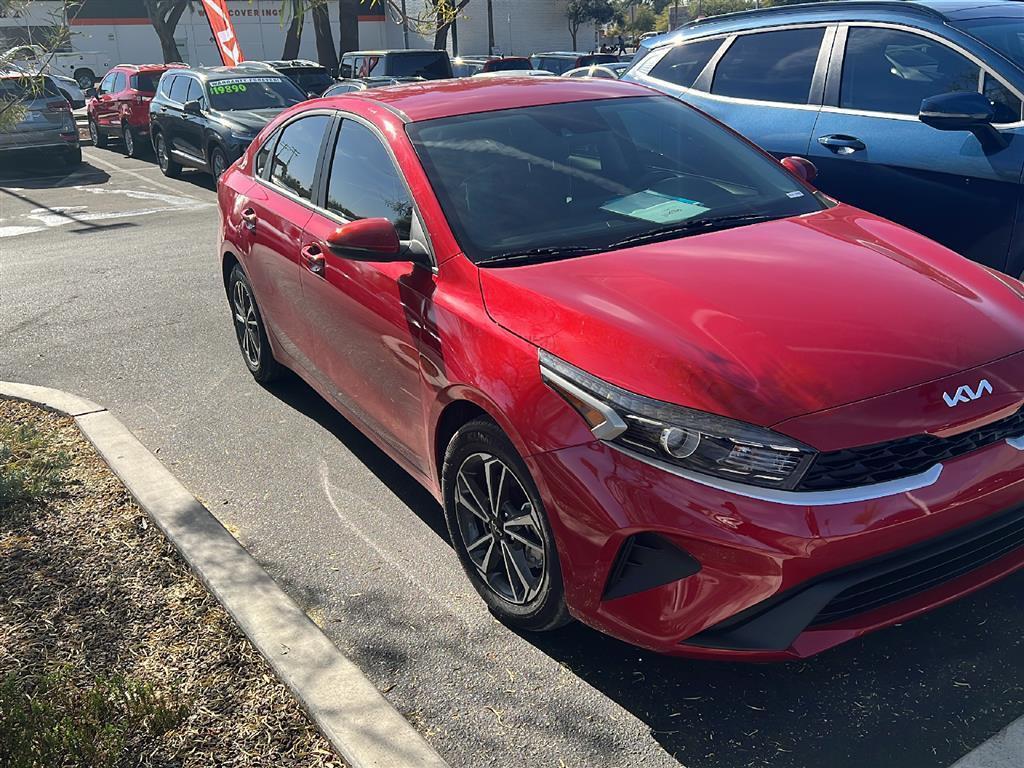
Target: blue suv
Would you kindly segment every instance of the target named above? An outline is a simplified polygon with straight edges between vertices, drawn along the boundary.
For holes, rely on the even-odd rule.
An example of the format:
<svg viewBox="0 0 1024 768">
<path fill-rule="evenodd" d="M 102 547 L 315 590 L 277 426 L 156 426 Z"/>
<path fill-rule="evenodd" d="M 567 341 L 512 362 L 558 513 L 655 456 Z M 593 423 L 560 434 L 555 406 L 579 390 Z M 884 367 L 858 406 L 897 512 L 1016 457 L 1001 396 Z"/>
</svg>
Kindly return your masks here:
<svg viewBox="0 0 1024 768">
<path fill-rule="evenodd" d="M 816 184 L 830 195 L 913 228 L 978 262 L 1024 278 L 1024 207 L 1021 203 L 1024 162 L 1024 3 L 1007 0 L 930 0 L 911 2 L 878 0 L 808 4 L 737 13 L 687 24 L 675 32 L 646 41 L 623 79 L 637 81 L 681 98 L 723 121 L 776 156 L 803 155 L 819 168 Z"/>
</svg>

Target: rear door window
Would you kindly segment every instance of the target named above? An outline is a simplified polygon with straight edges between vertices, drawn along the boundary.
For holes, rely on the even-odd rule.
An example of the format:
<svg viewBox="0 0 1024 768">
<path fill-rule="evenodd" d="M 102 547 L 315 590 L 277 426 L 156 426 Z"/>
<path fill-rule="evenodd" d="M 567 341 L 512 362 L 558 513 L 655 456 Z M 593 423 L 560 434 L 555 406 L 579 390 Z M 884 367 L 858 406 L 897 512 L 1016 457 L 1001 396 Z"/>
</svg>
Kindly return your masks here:
<svg viewBox="0 0 1024 768">
<path fill-rule="evenodd" d="M 687 88 L 691 87 L 723 42 L 722 38 L 711 40 L 702 40 L 675 46 L 651 69 L 650 76 L 663 81 Z"/>
<path fill-rule="evenodd" d="M 271 179 L 274 184 L 281 187 L 306 200 L 311 200 L 314 178 L 321 145 L 331 118 L 326 115 L 314 115 L 293 121 L 283 129 L 274 150 Z"/>
<path fill-rule="evenodd" d="M 804 28 L 742 35 L 733 42 L 716 67 L 711 93 L 728 97 L 796 104 L 808 104 L 811 85 L 825 28 Z"/>
</svg>

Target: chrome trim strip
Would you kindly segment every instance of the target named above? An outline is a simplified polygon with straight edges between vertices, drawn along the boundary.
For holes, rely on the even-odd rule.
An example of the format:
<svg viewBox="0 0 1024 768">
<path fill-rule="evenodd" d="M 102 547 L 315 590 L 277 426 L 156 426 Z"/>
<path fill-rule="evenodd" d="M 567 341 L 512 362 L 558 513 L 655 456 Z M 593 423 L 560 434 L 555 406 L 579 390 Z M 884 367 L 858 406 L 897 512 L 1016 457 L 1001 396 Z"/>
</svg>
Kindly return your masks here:
<svg viewBox="0 0 1024 768">
<path fill-rule="evenodd" d="M 1020 451 L 1024 451 L 1024 436 L 1019 437 L 1006 439 L 1006 443 L 1010 446 Z"/>
<path fill-rule="evenodd" d="M 607 404 L 545 366 L 540 365 L 541 378 L 558 388 L 561 389 L 586 403 L 599 412 L 606 420 L 590 429 L 595 437 L 601 440 L 611 440 L 625 432 L 628 427 L 621 417 Z"/>
<path fill-rule="evenodd" d="M 722 479 L 690 471 L 636 452 L 615 444 L 605 443 L 611 448 L 635 459 L 685 479 L 719 490 L 757 500 L 793 506 L 821 506 L 861 502 L 910 492 L 933 485 L 939 479 L 943 468 L 942 464 L 937 464 L 920 474 L 887 482 L 834 491 L 803 492 L 764 488 Z M 1020 449 L 1024 451 L 1024 441 Z"/>
</svg>

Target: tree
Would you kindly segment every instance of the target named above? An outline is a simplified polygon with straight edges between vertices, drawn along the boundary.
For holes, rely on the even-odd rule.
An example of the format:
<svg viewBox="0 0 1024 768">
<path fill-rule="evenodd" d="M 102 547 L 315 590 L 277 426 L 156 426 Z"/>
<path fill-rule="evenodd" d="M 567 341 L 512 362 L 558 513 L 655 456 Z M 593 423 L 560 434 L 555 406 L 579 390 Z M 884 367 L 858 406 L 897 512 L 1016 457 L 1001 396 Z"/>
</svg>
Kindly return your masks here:
<svg viewBox="0 0 1024 768">
<path fill-rule="evenodd" d="M 569 0 L 566 10 L 566 15 L 573 48 L 575 50 L 577 46 L 577 34 L 580 27 L 587 22 L 592 22 L 596 24 L 605 24 L 611 21 L 616 15 L 615 10 L 609 0 Z"/>
<path fill-rule="evenodd" d="M 470 0 L 428 0 L 429 4 L 433 6 L 436 29 L 434 33 L 434 48 L 438 50 L 446 49 L 449 30 Z"/>
<path fill-rule="evenodd" d="M 309 0 L 312 4 L 312 17 L 316 42 L 318 62 L 333 73 L 337 75 L 339 63 L 331 26 L 328 5 L 328 0 Z"/>
<path fill-rule="evenodd" d="M 288 9 L 290 13 L 290 19 L 281 59 L 290 60 L 298 58 L 299 51 L 305 16 L 302 12 L 302 0 L 292 0 Z"/>
<path fill-rule="evenodd" d="M 192 0 L 142 0 L 161 45 L 163 58 L 165 63 L 181 61 L 182 57 L 174 37 L 177 25 L 184 11 L 191 7 Z"/>
</svg>

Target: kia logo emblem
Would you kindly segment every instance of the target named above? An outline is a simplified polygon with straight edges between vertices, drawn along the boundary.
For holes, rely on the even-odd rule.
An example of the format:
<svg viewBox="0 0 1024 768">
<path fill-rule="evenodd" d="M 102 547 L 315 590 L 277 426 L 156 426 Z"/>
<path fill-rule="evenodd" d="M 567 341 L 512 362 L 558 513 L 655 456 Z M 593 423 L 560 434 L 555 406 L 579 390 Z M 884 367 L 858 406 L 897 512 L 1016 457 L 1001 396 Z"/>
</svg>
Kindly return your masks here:
<svg viewBox="0 0 1024 768">
<path fill-rule="evenodd" d="M 990 394 L 994 391 L 988 380 L 983 378 L 975 391 L 968 385 L 960 386 L 952 395 L 948 393 L 943 393 L 943 398 L 948 407 L 954 407 L 961 403 L 968 403 L 977 400 L 985 394 Z"/>
</svg>

